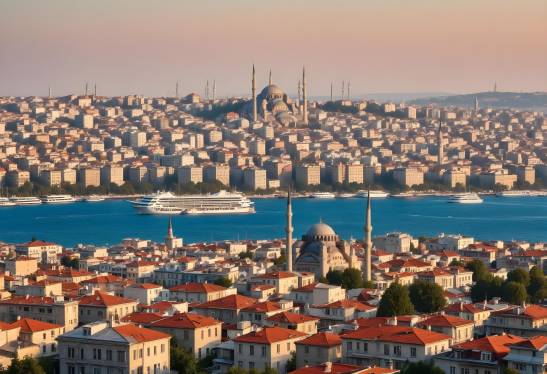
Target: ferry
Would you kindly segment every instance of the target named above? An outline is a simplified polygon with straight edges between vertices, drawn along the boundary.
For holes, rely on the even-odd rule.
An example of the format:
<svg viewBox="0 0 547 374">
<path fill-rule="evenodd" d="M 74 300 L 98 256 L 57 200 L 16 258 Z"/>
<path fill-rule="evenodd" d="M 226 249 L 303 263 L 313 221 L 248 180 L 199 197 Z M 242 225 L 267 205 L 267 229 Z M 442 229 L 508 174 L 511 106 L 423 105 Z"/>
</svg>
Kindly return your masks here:
<svg viewBox="0 0 547 374">
<path fill-rule="evenodd" d="M 14 197 L 10 198 L 11 203 L 12 202 L 16 204 L 14 205 L 35 205 L 40 204 L 43 202 L 39 198 L 30 196 L 31 197 Z"/>
<path fill-rule="evenodd" d="M 0 207 L 5 207 L 14 206 L 16 205 L 15 202 L 10 201 L 10 199 L 5 197 L 0 197 Z"/>
<path fill-rule="evenodd" d="M 69 195 L 66 195 L 59 194 L 55 195 L 47 195 L 42 197 L 41 199 L 43 203 L 51 204 L 66 203 L 75 202 L 76 200 L 73 196 Z"/>
<path fill-rule="evenodd" d="M 341 193 L 337 196 L 340 198 L 352 198 L 356 196 L 355 194 L 351 193 Z"/>
<path fill-rule="evenodd" d="M 503 197 L 515 197 L 530 196 L 532 195 L 531 191 L 517 190 L 512 190 L 508 191 L 503 191 L 496 193 L 496 196 Z"/>
<path fill-rule="evenodd" d="M 214 194 L 202 195 L 183 195 L 177 196 L 170 192 L 158 192 L 130 202 L 139 213 L 146 214 L 165 214 L 169 215 L 186 214 L 190 215 L 207 214 L 243 214 L 255 212 L 254 203 L 240 193 L 231 193 L 224 190 Z"/>
<path fill-rule="evenodd" d="M 100 195 L 90 195 L 83 198 L 83 201 L 88 202 L 97 202 L 104 201 L 105 199 L 105 197 Z"/>
<path fill-rule="evenodd" d="M 370 197 L 373 198 L 386 198 L 390 195 L 387 192 L 379 190 L 371 190 L 370 193 Z M 359 191 L 357 195 L 359 197 L 367 198 L 368 196 L 368 191 Z"/>
<path fill-rule="evenodd" d="M 333 193 L 329 192 L 317 192 L 309 195 L 310 198 L 321 199 L 332 199 L 336 197 L 337 196 Z"/>
<path fill-rule="evenodd" d="M 413 192 L 402 192 L 404 193 L 392 194 L 391 197 L 396 198 L 416 198 L 417 196 L 417 194 Z"/>
<path fill-rule="evenodd" d="M 479 204 L 483 202 L 483 200 L 478 194 L 474 193 L 462 193 L 464 194 L 459 194 L 451 196 L 448 202 L 452 203 L 467 204 Z"/>
</svg>

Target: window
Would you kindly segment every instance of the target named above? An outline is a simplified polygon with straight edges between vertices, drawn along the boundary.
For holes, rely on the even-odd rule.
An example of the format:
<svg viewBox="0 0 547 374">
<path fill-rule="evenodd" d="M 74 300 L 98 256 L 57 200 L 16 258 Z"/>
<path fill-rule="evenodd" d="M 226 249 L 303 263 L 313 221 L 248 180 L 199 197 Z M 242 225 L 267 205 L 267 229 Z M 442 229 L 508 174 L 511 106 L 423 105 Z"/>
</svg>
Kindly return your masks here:
<svg viewBox="0 0 547 374">
<path fill-rule="evenodd" d="M 450 374 L 456 374 L 456 368 L 454 366 L 450 366 Z"/>
<path fill-rule="evenodd" d="M 70 365 L 66 368 L 68 368 L 68 374 L 76 374 L 75 367 Z"/>
<path fill-rule="evenodd" d="M 411 357 L 416 357 L 417 353 L 416 349 L 415 347 L 411 347 L 410 351 Z"/>
<path fill-rule="evenodd" d="M 106 349 L 106 360 L 111 361 L 112 361 L 112 350 L 108 349 L 107 351 Z"/>
<path fill-rule="evenodd" d="M 309 346 L 306 345 L 305 348 L 305 353 L 308 354 L 309 354 Z"/>
<path fill-rule="evenodd" d="M 74 358 L 75 356 L 75 349 L 71 347 L 68 347 L 67 352 L 68 359 L 69 358 Z"/>
<path fill-rule="evenodd" d="M 384 355 L 389 356 L 390 352 L 390 348 L 388 344 L 384 344 Z"/>
<path fill-rule="evenodd" d="M 238 353 L 241 354 L 242 354 L 242 344 L 238 344 Z"/>
<path fill-rule="evenodd" d="M 263 358 L 264 357 L 266 356 L 266 346 L 263 345 L 261 348 L 261 352 Z"/>
<path fill-rule="evenodd" d="M 363 342 L 363 350 L 364 352 L 368 352 L 368 342 Z"/>
<path fill-rule="evenodd" d="M 253 369 L 255 366 L 254 362 L 250 361 L 249 364 L 249 369 Z"/>
<path fill-rule="evenodd" d="M 280 353 L 280 344 L 277 344 L 277 353 Z"/>
<path fill-rule="evenodd" d="M 347 350 L 348 352 L 352 351 L 352 342 L 347 342 Z"/>
<path fill-rule="evenodd" d="M 393 348 L 393 352 L 395 356 L 401 356 L 401 346 L 394 346 Z"/>
<path fill-rule="evenodd" d="M 251 345 L 249 347 L 249 353 L 252 357 L 254 354 L 254 347 L 255 346 Z"/>
<path fill-rule="evenodd" d="M 117 361 L 120 362 L 125 362 L 125 352 L 123 351 L 117 351 Z"/>
</svg>

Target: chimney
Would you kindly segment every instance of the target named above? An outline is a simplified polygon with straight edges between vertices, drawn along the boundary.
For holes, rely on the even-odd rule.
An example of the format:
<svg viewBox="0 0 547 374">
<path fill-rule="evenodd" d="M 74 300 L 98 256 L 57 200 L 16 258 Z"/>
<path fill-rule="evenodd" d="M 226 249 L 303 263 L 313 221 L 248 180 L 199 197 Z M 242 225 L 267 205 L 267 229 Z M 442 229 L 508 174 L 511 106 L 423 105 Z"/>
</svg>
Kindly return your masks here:
<svg viewBox="0 0 547 374">
<path fill-rule="evenodd" d="M 327 373 L 331 373 L 332 369 L 332 362 L 329 361 L 325 363 L 325 365 L 324 372 Z"/>
</svg>

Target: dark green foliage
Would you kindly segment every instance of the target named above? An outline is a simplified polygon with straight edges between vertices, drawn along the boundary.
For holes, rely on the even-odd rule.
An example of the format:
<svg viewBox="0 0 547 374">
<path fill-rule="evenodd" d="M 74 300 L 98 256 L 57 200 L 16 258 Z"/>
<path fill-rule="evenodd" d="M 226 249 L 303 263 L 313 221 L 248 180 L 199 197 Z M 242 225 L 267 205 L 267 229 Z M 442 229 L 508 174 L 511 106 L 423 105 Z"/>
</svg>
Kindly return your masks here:
<svg viewBox="0 0 547 374">
<path fill-rule="evenodd" d="M 79 262 L 77 258 L 72 258 L 68 256 L 63 256 L 61 259 L 61 264 L 66 267 L 69 267 L 74 269 L 78 269 L 79 267 Z"/>
<path fill-rule="evenodd" d="M 233 283 L 229 278 L 225 277 L 218 277 L 214 282 L 214 284 L 224 287 L 229 288 Z"/>
<path fill-rule="evenodd" d="M 413 314 L 415 312 L 414 307 L 410 299 L 408 288 L 397 283 L 392 283 L 383 295 L 378 307 L 377 316 L 393 316 Z"/>
<path fill-rule="evenodd" d="M 253 258 L 253 253 L 249 251 L 245 251 L 247 252 L 243 252 L 239 253 L 239 258 L 241 259 L 248 258 L 252 260 Z"/>
<path fill-rule="evenodd" d="M 530 274 L 525 270 L 521 268 L 517 268 L 517 269 L 510 271 L 507 276 L 507 281 L 510 281 L 520 283 L 525 287 L 528 287 L 530 283 Z"/>
<path fill-rule="evenodd" d="M 446 304 L 446 300 L 444 296 L 442 287 L 434 283 L 430 282 L 420 281 L 418 280 L 409 286 L 410 299 L 416 310 L 417 311 L 423 313 L 432 313 L 437 312 L 444 308 Z"/>
<path fill-rule="evenodd" d="M 527 300 L 527 293 L 526 289 L 523 284 L 512 281 L 508 281 L 503 284 L 502 289 L 502 296 L 503 300 L 509 303 L 513 304 L 520 305 Z"/>
<path fill-rule="evenodd" d="M 517 370 L 512 368 L 506 368 L 504 369 L 503 370 L 503 374 L 519 374 L 521 373 Z"/>
<path fill-rule="evenodd" d="M 278 267 L 285 266 L 286 264 L 287 259 L 286 252 L 285 250 L 281 250 L 281 254 L 280 257 L 279 257 L 274 260 L 274 264 Z"/>
<path fill-rule="evenodd" d="M 26 357 L 22 359 L 14 358 L 10 365 L 4 373 L 7 374 L 46 374 L 45 370 L 42 368 L 36 359 L 30 357 Z"/>
<path fill-rule="evenodd" d="M 422 361 L 415 363 L 411 363 L 405 366 L 401 372 L 401 374 L 444 374 L 443 370 L 435 366 L 431 363 L 427 363 Z"/>
<path fill-rule="evenodd" d="M 343 281 L 343 272 L 339 270 L 328 270 L 330 271 L 326 274 L 326 278 L 329 284 L 333 285 L 337 285 L 341 286 Z"/>
<path fill-rule="evenodd" d="M 474 260 L 468 263 L 467 263 L 465 267 L 469 270 L 473 272 L 473 281 L 478 282 L 476 281 L 487 279 L 490 275 L 490 274 L 487 267 L 486 266 L 482 261 L 478 260 Z"/>
<path fill-rule="evenodd" d="M 296 370 L 296 352 L 292 352 L 291 354 L 291 358 L 287 361 L 286 370 L 287 373 L 292 371 Z"/>
<path fill-rule="evenodd" d="M 530 301 L 536 303 L 540 302 L 547 297 L 547 286 L 544 274 L 542 270 L 539 267 L 535 266 L 530 270 L 529 275 L 530 282 L 527 289 Z"/>
<path fill-rule="evenodd" d="M 345 289 L 352 289 L 359 288 L 363 287 L 363 278 L 362 273 L 359 269 L 349 268 L 343 271 L 342 276 L 342 287 Z"/>
</svg>

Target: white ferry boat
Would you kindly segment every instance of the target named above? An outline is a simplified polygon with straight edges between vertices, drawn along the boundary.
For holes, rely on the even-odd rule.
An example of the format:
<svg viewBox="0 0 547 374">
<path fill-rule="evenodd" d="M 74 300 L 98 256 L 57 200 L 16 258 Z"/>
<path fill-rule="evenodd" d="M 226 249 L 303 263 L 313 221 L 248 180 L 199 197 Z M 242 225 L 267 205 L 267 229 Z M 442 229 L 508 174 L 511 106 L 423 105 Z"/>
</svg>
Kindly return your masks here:
<svg viewBox="0 0 547 374">
<path fill-rule="evenodd" d="M 496 196 L 503 197 L 513 197 L 532 196 L 531 191 L 517 190 L 510 190 L 508 191 L 503 191 L 496 193 Z"/>
<path fill-rule="evenodd" d="M 448 202 L 452 203 L 467 204 L 479 204 L 483 202 L 483 200 L 478 194 L 474 193 L 462 193 L 464 194 L 459 194 L 451 196 Z"/>
<path fill-rule="evenodd" d="M 391 197 L 396 198 L 406 198 L 404 199 L 412 198 L 416 198 L 417 196 L 417 194 L 413 192 L 402 192 L 404 193 L 392 194 Z"/>
<path fill-rule="evenodd" d="M 337 196 L 333 193 L 329 192 L 317 192 L 309 195 L 310 198 L 323 199 L 332 199 L 336 197 Z"/>
<path fill-rule="evenodd" d="M 4 197 L 0 197 L 0 207 L 5 207 L 14 206 L 17 205 L 13 202 L 9 200 L 11 199 Z"/>
<path fill-rule="evenodd" d="M 43 203 L 54 204 L 75 202 L 76 200 L 73 196 L 69 195 L 58 194 L 56 195 L 47 195 L 42 197 L 41 199 Z"/>
<path fill-rule="evenodd" d="M 254 203 L 240 193 L 232 193 L 225 191 L 221 191 L 215 194 L 201 195 L 182 195 L 178 196 L 168 192 L 160 192 L 146 196 L 131 202 L 133 206 L 139 213 L 146 214 L 167 214 L 171 215 L 182 214 L 196 215 L 201 214 L 242 214 L 255 212 Z"/>
<path fill-rule="evenodd" d="M 356 196 L 355 194 L 351 193 L 341 193 L 337 196 L 340 198 L 352 198 Z"/>
<path fill-rule="evenodd" d="M 387 192 L 378 190 L 371 190 L 370 193 L 370 197 L 373 198 L 386 198 L 390 195 Z M 359 197 L 367 198 L 368 196 L 368 191 L 359 191 L 357 195 Z"/>
<path fill-rule="evenodd" d="M 13 197 L 9 199 L 11 200 L 10 201 L 15 203 L 15 205 L 34 205 L 41 204 L 42 202 L 39 198 L 35 197 Z"/>
<path fill-rule="evenodd" d="M 97 202 L 104 201 L 105 199 L 105 197 L 100 195 L 90 195 L 83 198 L 83 201 L 88 202 Z"/>
</svg>

